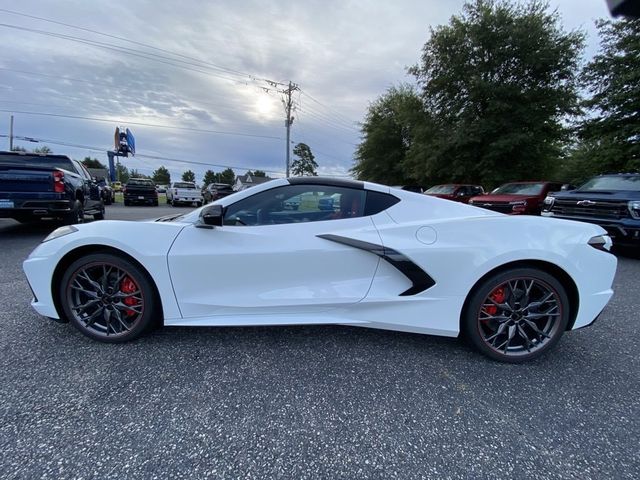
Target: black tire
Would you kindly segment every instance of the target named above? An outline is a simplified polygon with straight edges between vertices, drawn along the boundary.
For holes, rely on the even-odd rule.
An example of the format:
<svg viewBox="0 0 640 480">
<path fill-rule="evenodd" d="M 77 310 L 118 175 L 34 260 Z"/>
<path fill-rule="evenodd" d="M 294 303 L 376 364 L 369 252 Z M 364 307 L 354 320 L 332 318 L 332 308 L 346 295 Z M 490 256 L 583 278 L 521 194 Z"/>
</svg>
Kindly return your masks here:
<svg viewBox="0 0 640 480">
<path fill-rule="evenodd" d="M 155 206 L 159 206 L 159 204 L 158 200 L 154 200 L 152 205 Z"/>
<path fill-rule="evenodd" d="M 93 215 L 94 220 L 104 220 L 105 216 L 105 210 L 103 206 L 102 209 L 100 212 Z"/>
<path fill-rule="evenodd" d="M 513 268 L 491 276 L 475 287 L 469 296 L 461 321 L 462 335 L 480 352 L 495 360 L 510 363 L 523 363 L 539 357 L 551 349 L 557 344 L 567 327 L 570 316 L 570 304 L 566 290 L 556 278 L 544 271 L 533 268 Z"/>
<path fill-rule="evenodd" d="M 169 205 L 173 204 L 172 203 L 172 201 L 168 198 L 167 197 L 166 203 Z"/>
<path fill-rule="evenodd" d="M 124 206 L 130 206 L 130 201 L 125 199 L 124 202 Z"/>
<path fill-rule="evenodd" d="M 66 225 L 72 225 L 80 223 L 84 220 L 84 214 L 83 207 L 82 203 L 78 200 L 76 200 L 72 208 L 71 212 L 66 215 L 63 219 L 63 223 Z"/>
<path fill-rule="evenodd" d="M 159 312 L 159 303 L 152 281 L 147 273 L 131 261 L 121 256 L 108 253 L 97 253 L 84 256 L 73 262 L 66 270 L 59 287 L 58 296 L 65 317 L 82 333 L 92 339 L 107 343 L 121 343 L 136 339 L 149 329 L 157 324 L 154 320 Z M 123 292 L 126 286 L 132 288 L 137 294 L 129 291 Z M 123 303 L 130 298 L 134 305 Z M 103 287 L 105 277 L 108 287 Z"/>
</svg>

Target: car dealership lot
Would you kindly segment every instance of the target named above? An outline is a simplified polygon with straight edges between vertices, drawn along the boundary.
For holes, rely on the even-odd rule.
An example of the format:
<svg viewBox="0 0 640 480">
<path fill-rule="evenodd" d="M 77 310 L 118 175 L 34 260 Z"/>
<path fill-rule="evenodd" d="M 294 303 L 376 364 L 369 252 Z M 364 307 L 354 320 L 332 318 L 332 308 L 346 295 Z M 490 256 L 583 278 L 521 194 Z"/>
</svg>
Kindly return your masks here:
<svg viewBox="0 0 640 480">
<path fill-rule="evenodd" d="M 30 292 L 21 270 L 21 262 L 54 224 L 23 225 L 0 219 L 0 373 L 0 470 L 6 478 L 79 477 L 114 478 L 132 477 L 145 478 L 459 478 L 516 477 L 539 478 L 637 478 L 640 474 L 638 442 L 640 435 L 640 380 L 638 350 L 640 260 L 621 255 L 615 284 L 616 296 L 593 327 L 566 334 L 553 352 L 534 363 L 517 366 L 491 362 L 457 340 L 346 327 L 192 328 L 162 329 L 131 344 L 105 345 L 91 341 L 68 325 L 60 325 L 38 316 L 29 306 Z M 145 219 L 190 209 L 186 207 L 123 207 L 121 202 L 107 208 L 107 219 Z"/>
</svg>

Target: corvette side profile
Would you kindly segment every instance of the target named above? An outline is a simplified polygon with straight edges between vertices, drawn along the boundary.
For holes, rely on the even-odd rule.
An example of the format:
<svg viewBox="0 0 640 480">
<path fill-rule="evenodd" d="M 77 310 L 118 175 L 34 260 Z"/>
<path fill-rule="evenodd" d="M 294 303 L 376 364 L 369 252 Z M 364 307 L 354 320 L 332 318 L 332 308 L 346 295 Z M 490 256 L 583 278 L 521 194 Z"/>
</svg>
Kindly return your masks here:
<svg viewBox="0 0 640 480">
<path fill-rule="evenodd" d="M 24 270 L 34 294 L 32 305 L 41 315 L 71 323 L 88 337 L 105 342 L 121 342 L 135 339 L 154 326 L 238 326 L 316 324 L 340 324 L 454 337 L 461 334 L 483 354 L 497 360 L 516 363 L 537 358 L 555 345 L 565 331 L 590 325 L 610 300 L 617 259 L 608 252 L 612 242 L 601 226 L 542 217 L 513 216 L 372 183 L 314 177 L 277 179 L 230 195 L 189 213 L 141 222 L 105 221 L 61 227 L 50 234 L 24 262 Z"/>
</svg>

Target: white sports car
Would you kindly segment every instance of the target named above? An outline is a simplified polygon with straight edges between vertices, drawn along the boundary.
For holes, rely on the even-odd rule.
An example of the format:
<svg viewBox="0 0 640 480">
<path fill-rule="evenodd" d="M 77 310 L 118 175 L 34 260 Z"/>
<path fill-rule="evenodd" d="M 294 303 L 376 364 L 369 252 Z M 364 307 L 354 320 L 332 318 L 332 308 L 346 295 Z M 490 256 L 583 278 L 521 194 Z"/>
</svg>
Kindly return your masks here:
<svg viewBox="0 0 640 480">
<path fill-rule="evenodd" d="M 154 325 L 177 326 L 239 326 L 309 324 L 341 324 L 449 336 L 463 335 L 484 354 L 501 361 L 520 362 L 537 357 L 556 344 L 564 332 L 591 324 L 611 298 L 617 259 L 608 252 L 612 242 L 603 229 L 591 224 L 529 216 L 509 216 L 454 202 L 366 182 L 309 177 L 274 180 L 229 196 L 189 213 L 142 222 L 104 221 L 58 228 L 42 242 L 23 264 L 34 295 L 32 305 L 41 315 L 70 322 L 88 337 L 109 343 L 132 340 Z"/>
</svg>

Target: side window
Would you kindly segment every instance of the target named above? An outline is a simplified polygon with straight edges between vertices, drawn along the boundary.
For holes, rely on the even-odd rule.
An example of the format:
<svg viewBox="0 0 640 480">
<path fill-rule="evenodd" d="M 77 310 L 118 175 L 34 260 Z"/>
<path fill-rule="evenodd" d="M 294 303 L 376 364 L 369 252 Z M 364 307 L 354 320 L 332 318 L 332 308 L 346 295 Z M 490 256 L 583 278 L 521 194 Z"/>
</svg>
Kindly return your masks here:
<svg viewBox="0 0 640 480">
<path fill-rule="evenodd" d="M 392 195 L 380 192 L 372 191 L 366 191 L 366 200 L 364 212 L 364 216 L 374 215 L 391 207 L 400 201 L 398 198 Z"/>
<path fill-rule="evenodd" d="M 363 216 L 365 201 L 365 191 L 350 188 L 318 185 L 288 185 L 261 192 L 239 201 L 227 207 L 224 216 L 224 225 L 244 225 L 251 226 L 298 223 L 354 218 Z"/>
<path fill-rule="evenodd" d="M 85 168 L 81 163 L 77 162 L 76 165 L 76 170 L 77 168 L 79 174 L 86 179 L 89 180 L 91 179 L 91 176 Z"/>
</svg>

